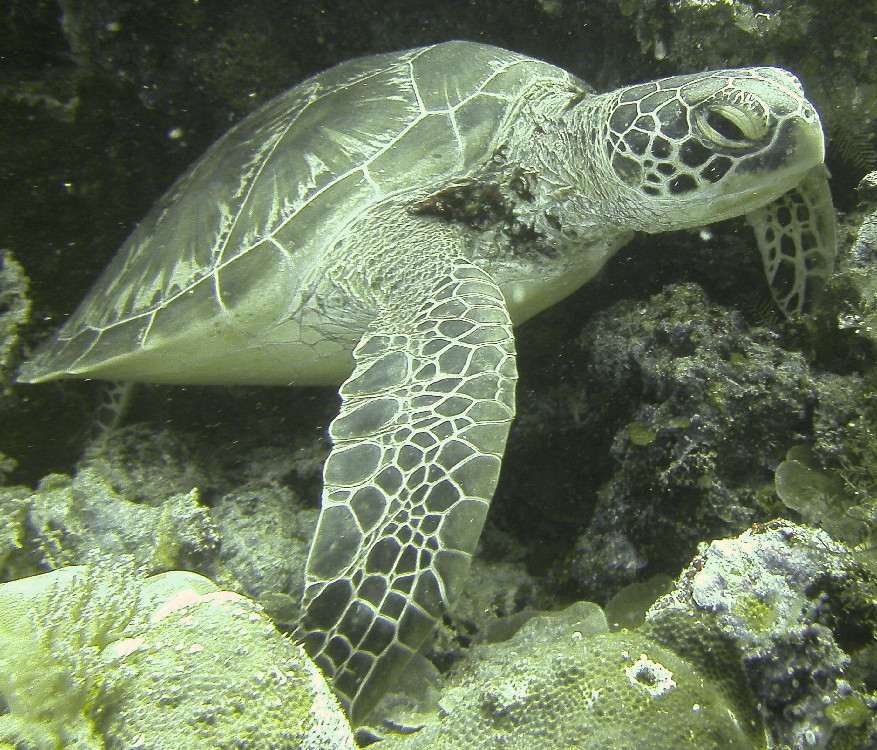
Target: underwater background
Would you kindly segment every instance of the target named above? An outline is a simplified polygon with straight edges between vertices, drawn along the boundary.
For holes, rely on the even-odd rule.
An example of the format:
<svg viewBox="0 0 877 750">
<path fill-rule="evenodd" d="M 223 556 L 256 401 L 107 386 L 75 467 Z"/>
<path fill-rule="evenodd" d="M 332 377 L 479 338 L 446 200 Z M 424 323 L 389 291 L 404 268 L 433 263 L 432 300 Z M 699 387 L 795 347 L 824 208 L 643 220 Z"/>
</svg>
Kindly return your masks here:
<svg viewBox="0 0 877 750">
<path fill-rule="evenodd" d="M 77 584 L 24 600 L 16 588 L 0 592 L 0 748 L 87 747 L 157 747 L 276 747 L 347 747 L 341 723 L 306 740 L 281 725 L 291 720 L 262 694 L 249 706 L 249 723 L 228 725 L 210 689 L 231 676 L 186 682 L 184 665 L 168 662 L 171 712 L 145 717 L 147 692 L 129 671 L 95 654 L 133 637 L 124 627 L 135 620 L 137 579 L 175 570 L 193 571 L 260 604 L 251 611 L 283 629 L 294 623 L 329 444 L 326 429 L 339 406 L 335 388 L 161 387 L 138 389 L 126 421 L 101 452 L 83 452 L 102 390 L 97 382 L 15 384 L 16 367 L 67 317 L 148 207 L 227 128 L 275 94 L 344 59 L 452 39 L 490 43 L 552 62 L 602 90 L 668 75 L 725 67 L 774 64 L 796 72 L 823 117 L 840 236 L 836 272 L 808 319 L 790 324 L 775 313 L 751 233 L 740 218 L 697 231 L 638 236 L 580 291 L 517 329 L 519 407 L 467 593 L 437 633 L 419 673 L 428 687 L 404 686 L 384 710 L 389 721 L 358 738 L 385 737 L 385 747 L 638 748 L 642 747 L 877 748 L 877 394 L 877 10 L 872 3 L 697 0 L 283 2 L 279 0 L 7 0 L 0 19 L 0 583 L 85 564 Z M 616 696 L 598 720 L 588 706 L 600 696 Z M 249 659 L 232 648 L 217 664 Z M 625 660 L 627 672 L 614 683 L 611 666 Z M 224 620 L 204 631 L 234 631 Z M 392 726 L 421 733 L 392 737 Z"/>
</svg>

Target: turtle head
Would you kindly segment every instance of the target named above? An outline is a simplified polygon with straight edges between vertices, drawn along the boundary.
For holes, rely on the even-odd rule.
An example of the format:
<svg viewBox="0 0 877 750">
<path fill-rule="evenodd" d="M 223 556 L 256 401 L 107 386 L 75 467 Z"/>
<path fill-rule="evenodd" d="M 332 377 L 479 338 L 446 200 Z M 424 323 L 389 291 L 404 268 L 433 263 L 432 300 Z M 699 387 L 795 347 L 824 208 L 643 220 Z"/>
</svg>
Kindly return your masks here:
<svg viewBox="0 0 877 750">
<path fill-rule="evenodd" d="M 633 211 L 625 212 L 639 230 L 651 231 L 692 227 L 744 214 L 768 203 L 801 182 L 806 173 L 824 160 L 824 140 L 820 119 L 795 76 L 781 68 L 757 67 L 671 77 L 610 92 L 601 104 L 602 137 L 596 139 L 606 150 L 597 156 L 605 170 L 604 179 L 613 180 Z"/>
</svg>

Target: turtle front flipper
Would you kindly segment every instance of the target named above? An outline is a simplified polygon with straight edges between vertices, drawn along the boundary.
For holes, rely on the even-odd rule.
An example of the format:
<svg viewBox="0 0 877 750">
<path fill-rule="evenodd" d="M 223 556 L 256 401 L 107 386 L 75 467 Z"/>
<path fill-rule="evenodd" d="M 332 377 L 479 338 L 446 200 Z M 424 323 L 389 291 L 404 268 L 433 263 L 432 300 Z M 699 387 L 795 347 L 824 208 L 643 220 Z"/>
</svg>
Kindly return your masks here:
<svg viewBox="0 0 877 750">
<path fill-rule="evenodd" d="M 810 170 L 800 184 L 770 203 L 748 214 L 746 219 L 755 232 L 765 271 L 775 302 L 787 317 L 803 313 L 832 270 L 836 251 L 836 219 L 828 184 L 828 170 L 821 164 Z"/>
<path fill-rule="evenodd" d="M 465 261 L 457 261 L 414 315 L 384 314 L 371 325 L 354 350 L 355 369 L 341 388 L 342 407 L 329 429 L 334 446 L 325 466 L 322 508 L 307 565 L 301 632 L 307 650 L 330 678 L 354 725 L 362 721 L 398 676 L 460 592 L 496 485 L 507 435 L 513 415 L 516 372 L 512 326 L 501 291 L 486 273 Z"/>
</svg>

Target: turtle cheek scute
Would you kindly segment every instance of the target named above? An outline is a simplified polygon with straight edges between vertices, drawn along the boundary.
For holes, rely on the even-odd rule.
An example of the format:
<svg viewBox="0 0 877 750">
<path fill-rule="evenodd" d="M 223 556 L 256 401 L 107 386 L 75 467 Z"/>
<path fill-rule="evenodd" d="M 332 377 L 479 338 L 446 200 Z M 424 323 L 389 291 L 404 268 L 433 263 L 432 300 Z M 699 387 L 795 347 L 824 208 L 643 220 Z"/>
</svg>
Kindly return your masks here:
<svg viewBox="0 0 877 750">
<path fill-rule="evenodd" d="M 642 179 L 642 166 L 640 162 L 632 158 L 619 153 L 615 153 L 612 158 L 612 166 L 616 174 L 621 181 L 628 185 L 634 186 L 639 184 Z"/>
<path fill-rule="evenodd" d="M 658 110 L 657 114 L 660 124 L 660 131 L 663 136 L 674 141 L 679 141 L 687 134 L 691 132 L 692 125 L 689 120 L 690 110 L 684 107 L 678 99 L 673 99 Z"/>
<path fill-rule="evenodd" d="M 715 184 L 722 180 L 729 171 L 733 165 L 733 161 L 729 158 L 724 156 L 714 156 L 700 172 L 701 177 L 708 182 Z"/>
<path fill-rule="evenodd" d="M 642 84 L 631 86 L 624 89 L 621 94 L 619 101 L 623 104 L 629 102 L 638 103 L 650 95 L 658 91 L 660 82 L 648 82 Z"/>
<path fill-rule="evenodd" d="M 632 103 L 625 103 L 616 107 L 609 118 L 609 123 L 610 129 L 616 133 L 621 134 L 628 130 L 636 119 L 638 114 L 638 110 L 636 104 Z"/>
<path fill-rule="evenodd" d="M 686 166 L 692 168 L 699 168 L 706 164 L 709 159 L 714 153 L 714 149 L 708 147 L 698 139 L 692 137 L 685 140 L 681 146 L 679 152 L 681 162 Z"/>
</svg>

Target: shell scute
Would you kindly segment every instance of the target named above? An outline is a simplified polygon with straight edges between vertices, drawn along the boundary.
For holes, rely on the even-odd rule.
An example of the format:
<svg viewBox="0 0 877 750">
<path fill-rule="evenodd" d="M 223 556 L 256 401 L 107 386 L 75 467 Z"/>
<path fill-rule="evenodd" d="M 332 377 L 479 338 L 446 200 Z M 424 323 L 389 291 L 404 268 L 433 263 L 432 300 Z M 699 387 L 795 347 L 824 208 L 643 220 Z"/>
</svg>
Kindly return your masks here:
<svg viewBox="0 0 877 750">
<path fill-rule="evenodd" d="M 291 317 L 310 302 L 309 280 L 319 276 L 346 229 L 384 200 L 430 194 L 438 185 L 460 180 L 490 160 L 501 124 L 513 115 L 524 88 L 540 81 L 570 78 L 557 68 L 508 51 L 469 43 L 445 44 L 345 62 L 276 97 L 229 131 L 169 189 L 134 231 L 56 339 L 27 365 L 19 377 L 30 382 L 72 375 L 188 382 L 183 371 L 165 377 L 154 368 L 140 371 L 137 365 L 157 360 L 165 349 L 178 354 L 207 331 L 221 329 L 228 343 L 294 322 Z M 106 364 L 129 358 L 124 368 Z M 266 350 L 279 342 L 266 338 Z"/>
</svg>

